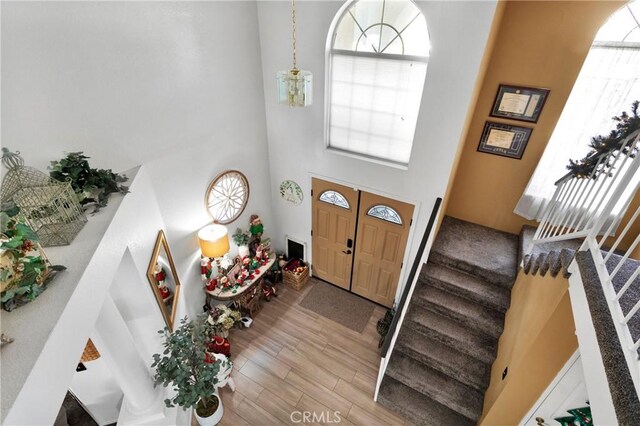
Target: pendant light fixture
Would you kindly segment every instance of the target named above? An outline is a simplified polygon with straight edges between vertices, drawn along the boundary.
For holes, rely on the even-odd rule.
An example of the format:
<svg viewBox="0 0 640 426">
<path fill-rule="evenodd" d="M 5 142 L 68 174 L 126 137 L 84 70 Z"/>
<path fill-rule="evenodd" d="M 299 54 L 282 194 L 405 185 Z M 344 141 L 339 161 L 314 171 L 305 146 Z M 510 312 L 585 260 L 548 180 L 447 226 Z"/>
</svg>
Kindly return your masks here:
<svg viewBox="0 0 640 426">
<path fill-rule="evenodd" d="M 295 0 L 292 0 L 292 12 L 291 16 L 292 20 L 292 40 L 293 68 L 287 71 L 280 71 L 277 73 L 278 91 L 278 97 L 279 103 L 291 106 L 299 106 L 304 107 L 312 104 L 312 73 L 308 71 L 298 69 L 296 65 L 296 9 Z"/>
</svg>

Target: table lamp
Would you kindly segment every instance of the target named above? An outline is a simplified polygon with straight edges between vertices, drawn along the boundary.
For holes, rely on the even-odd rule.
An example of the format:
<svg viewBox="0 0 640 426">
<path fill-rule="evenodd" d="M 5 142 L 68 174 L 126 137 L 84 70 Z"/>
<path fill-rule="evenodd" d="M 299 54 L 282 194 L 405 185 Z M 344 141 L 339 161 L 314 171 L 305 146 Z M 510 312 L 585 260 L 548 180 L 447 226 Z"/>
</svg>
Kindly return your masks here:
<svg viewBox="0 0 640 426">
<path fill-rule="evenodd" d="M 222 225 L 216 223 L 203 227 L 198 233 L 198 238 L 201 249 L 202 256 L 203 256 L 215 259 L 218 267 L 220 266 L 219 258 L 228 253 L 230 246 L 227 229 Z"/>
</svg>

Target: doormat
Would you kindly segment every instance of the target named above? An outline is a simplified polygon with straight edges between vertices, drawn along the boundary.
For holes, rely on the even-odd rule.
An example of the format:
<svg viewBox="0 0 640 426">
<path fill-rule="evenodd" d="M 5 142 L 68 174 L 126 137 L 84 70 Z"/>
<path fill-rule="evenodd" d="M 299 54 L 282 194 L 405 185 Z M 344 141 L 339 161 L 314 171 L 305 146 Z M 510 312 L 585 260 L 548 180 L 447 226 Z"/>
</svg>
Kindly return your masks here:
<svg viewBox="0 0 640 426">
<path fill-rule="evenodd" d="M 372 302 L 348 292 L 342 289 L 312 277 L 310 280 L 313 284 L 313 287 L 299 304 L 301 306 L 357 332 L 362 333 L 368 322 L 376 305 Z"/>
</svg>

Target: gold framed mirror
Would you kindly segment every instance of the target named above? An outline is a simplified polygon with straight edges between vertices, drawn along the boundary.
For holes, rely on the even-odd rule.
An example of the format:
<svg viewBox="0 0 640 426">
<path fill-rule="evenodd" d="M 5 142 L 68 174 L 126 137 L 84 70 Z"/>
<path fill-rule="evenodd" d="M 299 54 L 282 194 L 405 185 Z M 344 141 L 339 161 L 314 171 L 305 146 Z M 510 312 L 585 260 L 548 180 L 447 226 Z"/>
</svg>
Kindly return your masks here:
<svg viewBox="0 0 640 426">
<path fill-rule="evenodd" d="M 170 331 L 173 331 L 173 324 L 175 316 L 180 287 L 180 283 L 169 247 L 164 233 L 161 229 L 158 233 L 153 252 L 147 272 L 147 277 L 151 286 L 165 321 Z"/>
</svg>

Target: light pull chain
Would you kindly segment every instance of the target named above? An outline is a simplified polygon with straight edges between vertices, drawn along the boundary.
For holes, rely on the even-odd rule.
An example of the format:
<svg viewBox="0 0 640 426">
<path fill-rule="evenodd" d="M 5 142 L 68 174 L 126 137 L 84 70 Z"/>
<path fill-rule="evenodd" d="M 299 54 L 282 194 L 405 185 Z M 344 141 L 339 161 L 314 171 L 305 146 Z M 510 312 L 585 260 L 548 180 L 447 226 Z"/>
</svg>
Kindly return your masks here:
<svg viewBox="0 0 640 426">
<path fill-rule="evenodd" d="M 296 13 L 295 0 L 292 0 L 292 41 L 293 63 L 293 70 L 297 70 L 296 63 Z"/>
</svg>

